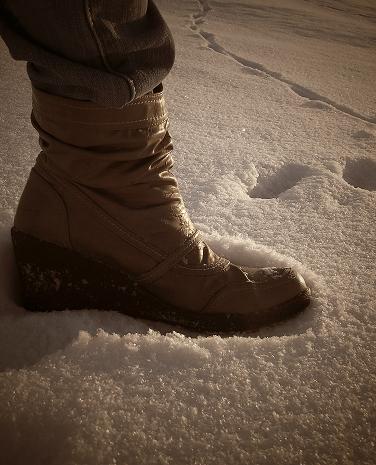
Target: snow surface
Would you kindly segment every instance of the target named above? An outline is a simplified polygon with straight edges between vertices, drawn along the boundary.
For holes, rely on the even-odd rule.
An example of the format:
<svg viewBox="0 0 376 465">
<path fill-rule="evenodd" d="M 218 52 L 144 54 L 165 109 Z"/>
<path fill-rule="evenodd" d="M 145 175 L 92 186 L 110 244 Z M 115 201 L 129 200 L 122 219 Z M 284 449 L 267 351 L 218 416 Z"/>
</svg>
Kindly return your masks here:
<svg viewBox="0 0 376 465">
<path fill-rule="evenodd" d="M 375 382 L 376 142 L 376 6 L 373 0 L 243 0 L 239 2 L 222 1 L 166 0 L 159 2 L 177 39 L 177 64 L 165 83 L 175 143 L 176 171 L 191 215 L 215 249 L 240 263 L 262 265 L 291 263 L 301 270 L 313 288 L 313 305 L 298 318 L 255 334 L 197 336 L 165 325 L 139 321 L 116 313 L 91 310 L 32 315 L 20 307 L 9 232 L 16 203 L 38 150 L 36 135 L 29 122 L 30 92 L 23 65 L 12 61 L 1 43 L 0 116 L 1 120 L 0 241 L 0 463 L 40 465 L 243 464 L 375 464 L 376 386 Z"/>
</svg>

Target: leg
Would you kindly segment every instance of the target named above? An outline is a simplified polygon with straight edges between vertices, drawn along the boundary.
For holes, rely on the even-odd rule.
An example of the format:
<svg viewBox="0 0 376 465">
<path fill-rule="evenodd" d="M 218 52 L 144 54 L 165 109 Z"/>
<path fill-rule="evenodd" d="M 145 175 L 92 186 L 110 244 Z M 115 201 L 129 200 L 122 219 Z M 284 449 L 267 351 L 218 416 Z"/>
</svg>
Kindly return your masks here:
<svg viewBox="0 0 376 465">
<path fill-rule="evenodd" d="M 171 69 L 174 61 L 174 46 L 171 33 L 153 2 L 148 0 L 71 0 L 53 1 L 5 0 L 0 8 L 0 32 L 14 58 L 28 62 L 28 73 L 34 87 L 53 94 L 83 100 L 89 100 L 105 106 L 121 107 L 130 101 L 150 91 L 162 81 Z"/>
<path fill-rule="evenodd" d="M 15 219 L 13 236 L 17 260 L 24 288 L 25 305 L 34 310 L 89 308 L 117 309 L 131 315 L 181 324 L 192 328 L 229 331 L 257 327 L 283 319 L 307 306 L 309 302 L 309 292 L 302 277 L 289 268 L 254 269 L 238 266 L 215 254 L 201 238 L 186 212 L 175 178 L 172 174 L 172 145 L 168 130 L 168 120 L 161 86 L 117 109 L 99 105 L 98 95 L 107 96 L 107 75 L 118 76 L 119 72 L 134 84 L 141 94 L 150 89 L 139 84 L 154 82 L 153 66 L 146 73 L 147 63 L 134 68 L 126 53 L 123 58 L 120 50 L 130 43 L 122 32 L 122 46 L 115 41 L 117 52 L 109 55 L 111 72 L 105 62 L 84 64 L 88 69 L 105 71 L 100 95 L 97 87 L 91 88 L 95 97 L 84 101 L 63 96 L 34 87 L 32 121 L 40 136 L 41 152 L 21 198 Z M 117 27 L 103 26 L 109 17 L 103 13 L 96 18 L 101 27 L 96 28 L 97 43 L 112 44 Z M 137 37 L 139 27 L 127 29 L 127 34 Z"/>
</svg>

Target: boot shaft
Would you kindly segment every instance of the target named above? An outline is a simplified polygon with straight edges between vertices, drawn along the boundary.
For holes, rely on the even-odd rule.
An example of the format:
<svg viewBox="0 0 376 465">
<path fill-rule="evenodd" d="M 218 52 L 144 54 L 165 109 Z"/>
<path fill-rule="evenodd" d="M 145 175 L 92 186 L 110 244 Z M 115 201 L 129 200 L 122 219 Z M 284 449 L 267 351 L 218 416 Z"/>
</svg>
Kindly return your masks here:
<svg viewBox="0 0 376 465">
<path fill-rule="evenodd" d="M 144 272 L 172 252 L 183 246 L 196 231 L 186 212 L 175 178 L 170 171 L 173 164 L 171 155 L 172 145 L 168 129 L 168 120 L 162 88 L 137 100 L 120 110 L 104 108 L 90 102 L 81 102 L 47 94 L 34 88 L 32 121 L 40 136 L 41 152 L 21 198 L 15 221 L 17 229 L 49 241 L 86 252 L 95 247 L 98 242 L 108 243 L 108 249 L 112 249 L 111 243 L 121 248 L 115 239 L 106 239 L 113 235 L 108 230 L 108 223 L 103 229 L 98 218 L 105 216 L 120 228 L 127 231 L 128 241 L 151 257 L 144 262 L 135 258 L 132 268 L 138 273 Z M 110 251 L 105 257 L 113 255 Z"/>
<path fill-rule="evenodd" d="M 39 133 L 42 152 L 38 161 L 46 168 L 87 187 L 114 189 L 121 186 L 132 185 L 142 181 L 151 183 L 154 176 L 170 170 L 174 164 L 170 155 L 173 148 L 168 130 L 168 118 L 162 88 L 157 92 L 148 94 L 136 100 L 121 110 L 100 107 L 94 103 L 77 101 L 47 94 L 33 88 L 33 100 L 32 123 Z M 166 172 L 158 181 L 166 180 Z"/>
</svg>

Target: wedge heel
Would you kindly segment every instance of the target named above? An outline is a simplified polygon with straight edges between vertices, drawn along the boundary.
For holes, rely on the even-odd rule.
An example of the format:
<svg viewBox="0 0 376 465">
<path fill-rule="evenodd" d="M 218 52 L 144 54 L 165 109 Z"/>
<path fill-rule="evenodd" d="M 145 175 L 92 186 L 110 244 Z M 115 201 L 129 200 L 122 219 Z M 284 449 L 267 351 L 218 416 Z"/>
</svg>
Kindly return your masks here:
<svg viewBox="0 0 376 465">
<path fill-rule="evenodd" d="M 309 293 L 303 293 L 280 307 L 276 313 L 276 309 L 263 315 L 248 315 L 232 313 L 212 314 L 190 311 L 172 306 L 152 294 L 146 289 L 137 283 L 134 277 L 119 270 L 65 248 L 38 239 L 13 228 L 11 233 L 21 285 L 23 304 L 30 311 L 47 311 L 85 309 L 114 310 L 138 318 L 160 321 L 185 327 L 192 330 L 205 331 L 231 332 L 257 329 L 261 326 L 276 321 L 276 314 L 279 314 L 279 321 L 289 317 L 306 307 L 310 302 Z"/>
<path fill-rule="evenodd" d="M 136 291 L 137 284 L 130 276 L 106 265 L 83 256 L 71 250 L 38 239 L 13 228 L 11 234 L 20 279 L 24 305 L 28 310 L 41 311 L 90 308 L 109 309 L 117 310 L 123 307 L 137 307 L 140 301 Z"/>
</svg>

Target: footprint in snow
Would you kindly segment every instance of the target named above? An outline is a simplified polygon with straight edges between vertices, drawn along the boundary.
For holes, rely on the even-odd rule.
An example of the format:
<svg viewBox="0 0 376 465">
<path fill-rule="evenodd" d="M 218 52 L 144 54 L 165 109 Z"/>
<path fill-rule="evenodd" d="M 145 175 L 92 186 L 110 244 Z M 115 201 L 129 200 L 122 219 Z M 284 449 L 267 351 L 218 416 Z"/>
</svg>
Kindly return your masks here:
<svg viewBox="0 0 376 465">
<path fill-rule="evenodd" d="M 367 131 L 363 130 L 361 130 L 352 134 L 352 138 L 356 140 L 364 141 L 365 140 L 371 140 L 375 138 L 375 136 L 371 133 Z"/>
<path fill-rule="evenodd" d="M 251 198 L 266 199 L 278 198 L 280 195 L 293 187 L 297 184 L 304 178 L 313 174 L 312 169 L 308 166 L 297 164 L 287 164 L 280 168 L 274 175 L 268 176 L 259 175 L 256 186 L 248 193 Z"/>
<path fill-rule="evenodd" d="M 368 158 L 362 158 L 358 159 L 347 159 L 345 167 L 343 171 L 343 178 L 346 182 L 354 187 L 359 188 L 370 191 L 376 191 L 376 161 Z"/>
</svg>

